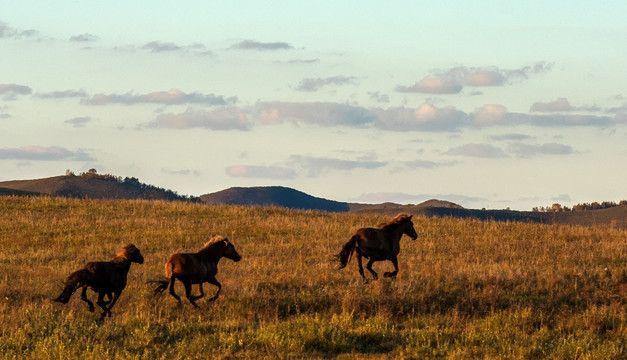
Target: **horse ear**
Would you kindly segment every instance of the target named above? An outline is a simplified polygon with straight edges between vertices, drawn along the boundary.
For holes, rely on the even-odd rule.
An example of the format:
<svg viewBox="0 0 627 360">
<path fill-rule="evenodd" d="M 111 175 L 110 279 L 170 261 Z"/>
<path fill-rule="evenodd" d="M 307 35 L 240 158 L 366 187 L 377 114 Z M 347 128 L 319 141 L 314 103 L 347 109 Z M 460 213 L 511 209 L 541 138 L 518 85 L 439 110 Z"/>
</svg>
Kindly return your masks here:
<svg viewBox="0 0 627 360">
<path fill-rule="evenodd" d="M 410 215 L 409 218 L 409 220 L 411 220 L 413 216 L 414 215 Z"/>
</svg>

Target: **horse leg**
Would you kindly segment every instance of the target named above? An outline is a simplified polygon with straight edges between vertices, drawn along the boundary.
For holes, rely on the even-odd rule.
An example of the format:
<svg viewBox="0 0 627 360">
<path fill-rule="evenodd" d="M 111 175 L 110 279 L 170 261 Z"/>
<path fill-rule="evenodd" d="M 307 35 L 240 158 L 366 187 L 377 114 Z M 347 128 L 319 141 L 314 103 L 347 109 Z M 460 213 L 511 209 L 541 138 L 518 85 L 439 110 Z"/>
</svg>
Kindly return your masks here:
<svg viewBox="0 0 627 360">
<path fill-rule="evenodd" d="M 194 300 L 197 300 L 203 297 L 204 297 L 204 293 L 202 283 L 199 283 L 198 286 L 200 294 L 201 295 L 195 296 L 193 296 Z"/>
<path fill-rule="evenodd" d="M 102 318 L 104 318 L 105 314 L 108 314 L 109 317 L 111 317 L 111 310 L 119 298 L 121 294 L 121 290 L 118 292 L 114 292 L 113 294 L 113 298 L 106 304 L 109 304 L 108 308 L 106 310 L 102 315 Z M 109 295 L 110 296 L 111 296 L 110 292 Z"/>
<path fill-rule="evenodd" d="M 186 279 L 185 280 L 181 279 L 182 284 L 183 283 L 185 290 L 186 297 L 187 297 L 190 302 L 194 307 L 199 308 L 199 307 L 195 302 L 194 295 L 193 297 L 191 293 L 192 287 L 191 281 L 190 281 Z"/>
<path fill-rule="evenodd" d="M 367 280 L 364 274 L 364 272 L 362 262 L 362 256 L 360 252 L 358 251 L 356 251 L 358 266 L 359 272 L 361 275 L 363 279 L 363 280 L 367 282 Z"/>
<path fill-rule="evenodd" d="M 366 269 L 370 271 L 373 276 L 374 280 L 376 280 L 378 279 L 378 275 L 372 268 L 372 266 L 374 262 L 375 261 L 371 258 L 366 265 Z"/>
<path fill-rule="evenodd" d="M 384 277 L 396 277 L 397 274 L 399 269 L 398 266 L 398 264 L 397 257 L 395 256 L 389 259 L 392 263 L 394 266 L 395 271 L 393 272 L 386 272 L 384 273 Z"/>
<path fill-rule="evenodd" d="M 177 300 L 179 307 L 181 304 L 180 296 L 177 295 L 174 290 L 174 284 L 176 279 L 173 275 L 171 278 L 170 276 L 169 285 L 168 284 L 169 293 Z"/>
<path fill-rule="evenodd" d="M 89 307 L 89 311 L 92 312 L 94 311 L 94 306 L 92 302 L 87 298 L 87 288 L 85 285 L 82 290 L 81 297 L 81 299 L 87 303 Z"/>
<path fill-rule="evenodd" d="M 210 276 L 208 280 L 207 280 L 209 283 L 214 285 L 218 287 L 218 290 L 214 296 L 208 300 L 210 302 L 215 301 L 218 297 L 221 290 L 221 285 L 214 276 Z"/>
<path fill-rule="evenodd" d="M 104 310 L 102 314 L 101 315 L 101 319 L 104 319 L 107 314 L 109 313 L 109 309 L 107 307 L 108 302 L 104 300 L 105 293 L 103 292 L 98 292 L 98 295 L 97 304 Z"/>
</svg>

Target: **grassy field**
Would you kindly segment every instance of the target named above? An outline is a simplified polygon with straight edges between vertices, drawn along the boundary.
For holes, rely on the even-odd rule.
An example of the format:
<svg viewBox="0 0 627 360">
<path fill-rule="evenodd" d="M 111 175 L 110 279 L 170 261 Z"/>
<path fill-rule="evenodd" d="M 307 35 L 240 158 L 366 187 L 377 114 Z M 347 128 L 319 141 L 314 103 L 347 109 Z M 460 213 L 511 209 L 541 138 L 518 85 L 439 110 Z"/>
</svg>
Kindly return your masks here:
<svg viewBox="0 0 627 360">
<path fill-rule="evenodd" d="M 384 279 L 363 284 L 353 262 L 340 272 L 330 259 L 359 227 L 375 225 L 387 219 L 379 215 L 332 214 L 269 208 L 252 208 L 152 201 L 103 201 L 78 199 L 0 196 L 0 354 L 1 358 L 70 359 L 351 358 L 611 359 L 627 358 L 627 230 L 611 227 L 579 227 L 420 217 L 414 219 L 418 240 L 401 239 L 400 274 L 396 280 Z M 215 233 L 229 237 L 243 258 L 238 264 L 223 259 L 217 278 L 224 284 L 220 299 L 214 303 L 199 299 L 200 311 L 184 300 L 181 308 L 168 293 L 153 298 L 151 280 L 163 278 L 163 265 L 172 252 L 196 251 Z M 144 253 L 145 264 L 132 264 L 127 287 L 113 310 L 113 316 L 100 323 L 99 312 L 90 313 L 77 292 L 67 305 L 51 302 L 60 292 L 65 276 L 92 260 L 107 260 L 127 243 L 133 243 Z M 375 263 L 378 273 L 391 270 L 390 263 Z M 216 289 L 206 284 L 205 291 L 210 297 Z"/>
</svg>

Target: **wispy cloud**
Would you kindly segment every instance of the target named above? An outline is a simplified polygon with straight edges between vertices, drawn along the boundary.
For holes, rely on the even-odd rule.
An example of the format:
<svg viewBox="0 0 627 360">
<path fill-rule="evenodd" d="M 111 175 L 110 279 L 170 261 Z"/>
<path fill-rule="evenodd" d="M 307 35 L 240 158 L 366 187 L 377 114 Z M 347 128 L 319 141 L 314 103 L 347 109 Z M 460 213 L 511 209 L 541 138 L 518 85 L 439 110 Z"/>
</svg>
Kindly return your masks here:
<svg viewBox="0 0 627 360">
<path fill-rule="evenodd" d="M 39 32 L 33 29 L 23 30 L 9 26 L 7 23 L 0 21 L 0 38 L 11 39 L 18 39 L 35 37 L 39 35 Z"/>
<path fill-rule="evenodd" d="M 593 112 L 602 110 L 598 107 L 594 106 L 588 107 L 578 107 L 571 105 L 567 98 L 559 98 L 555 100 L 547 102 L 536 102 L 531 105 L 530 110 L 532 112 L 543 112 L 547 113 L 558 112 L 586 111 Z"/>
<path fill-rule="evenodd" d="M 324 102 L 303 103 L 283 102 L 259 102 L 255 108 L 256 116 L 262 124 L 274 124 L 289 121 L 296 122 L 300 122 L 325 126 L 338 126 L 361 127 L 369 124 L 373 124 L 376 120 L 376 116 L 366 109 L 362 107 L 343 104 Z"/>
<path fill-rule="evenodd" d="M 177 89 L 172 89 L 168 91 L 161 91 L 144 94 L 124 93 L 126 94 L 95 94 L 92 98 L 81 100 L 81 104 L 88 105 L 101 105 L 118 104 L 129 105 L 146 103 L 167 105 L 188 104 L 197 104 L 209 106 L 224 105 L 236 102 L 236 97 L 226 98 L 212 94 L 188 93 L 183 92 Z"/>
<path fill-rule="evenodd" d="M 182 129 L 199 128 L 205 128 L 215 130 L 247 130 L 251 128 L 251 123 L 246 114 L 239 109 L 234 107 L 223 107 L 210 111 L 189 109 L 183 113 L 175 114 L 168 113 L 159 115 L 153 122 L 149 124 L 149 127 L 162 128 Z"/>
<path fill-rule="evenodd" d="M 34 94 L 35 97 L 43 99 L 52 99 L 75 98 L 84 98 L 89 95 L 83 90 L 77 90 L 69 89 L 71 90 L 55 91 L 50 92 L 38 93 Z"/>
<path fill-rule="evenodd" d="M 322 173 L 334 170 L 347 171 L 357 169 L 376 169 L 388 165 L 387 162 L 372 160 L 350 160 L 325 157 L 317 157 L 297 155 L 292 155 L 288 161 L 292 166 L 301 168 L 308 176 L 313 177 L 320 175 Z"/>
<path fill-rule="evenodd" d="M 288 43 L 284 42 L 261 42 L 254 40 L 243 40 L 231 46 L 231 49 L 245 50 L 266 51 L 286 50 L 290 50 L 294 49 L 293 46 Z"/>
<path fill-rule="evenodd" d="M 299 84 L 296 86 L 296 90 L 300 91 L 309 92 L 313 92 L 318 91 L 321 87 L 330 86 L 337 86 L 349 84 L 355 84 L 357 79 L 356 77 L 348 76 L 333 76 L 335 77 L 319 78 L 309 78 L 301 80 Z"/>
<path fill-rule="evenodd" d="M 92 118 L 88 116 L 84 116 L 86 117 L 77 117 L 64 121 L 64 123 L 69 124 L 75 127 L 83 127 L 92 120 Z"/>
<path fill-rule="evenodd" d="M 236 165 L 225 168 L 226 174 L 232 177 L 255 178 L 280 180 L 287 179 L 292 179 L 296 177 L 296 172 L 289 168 L 281 166 L 262 166 L 240 165 Z"/>
<path fill-rule="evenodd" d="M 70 37 L 68 41 L 73 42 L 85 43 L 94 42 L 98 40 L 98 37 L 94 35 L 87 33 L 83 33 L 85 34 L 75 35 Z"/>
<path fill-rule="evenodd" d="M 18 95 L 28 95 L 32 93 L 32 89 L 28 86 L 16 84 L 0 84 L 0 95 L 3 95 L 3 100 L 7 101 L 16 99 Z"/>
<path fill-rule="evenodd" d="M 451 155 L 466 156 L 470 157 L 487 158 L 500 158 L 507 157 L 506 153 L 500 148 L 489 144 L 466 144 L 461 146 L 450 149 L 444 154 Z"/>
<path fill-rule="evenodd" d="M 153 53 L 161 53 L 178 52 L 205 56 L 214 54 L 204 45 L 200 43 L 196 43 L 189 45 L 180 45 L 172 42 L 152 41 L 143 45 L 140 49 Z"/>
<path fill-rule="evenodd" d="M 527 79 L 529 76 L 549 71 L 553 65 L 545 62 L 539 62 L 534 64 L 517 69 L 500 69 L 496 67 L 458 67 L 442 71 L 435 71 L 431 74 L 424 77 L 413 85 L 408 86 L 402 85 L 397 86 L 396 90 L 400 92 L 409 93 L 450 94 L 455 94 L 460 93 L 465 86 L 477 87 L 496 86 L 501 86 L 516 81 Z"/>
<path fill-rule="evenodd" d="M 0 159 L 23 160 L 52 161 L 64 160 L 75 161 L 90 161 L 94 160 L 92 157 L 82 150 L 72 151 L 62 147 L 56 146 L 49 147 L 35 146 L 25 146 L 27 147 L 15 148 L 0 148 Z"/>
<path fill-rule="evenodd" d="M 573 147 L 567 145 L 555 143 L 547 143 L 539 145 L 533 145 L 521 143 L 514 143 L 509 146 L 507 150 L 519 157 L 526 158 L 543 155 L 567 155 L 574 153 Z"/>
</svg>

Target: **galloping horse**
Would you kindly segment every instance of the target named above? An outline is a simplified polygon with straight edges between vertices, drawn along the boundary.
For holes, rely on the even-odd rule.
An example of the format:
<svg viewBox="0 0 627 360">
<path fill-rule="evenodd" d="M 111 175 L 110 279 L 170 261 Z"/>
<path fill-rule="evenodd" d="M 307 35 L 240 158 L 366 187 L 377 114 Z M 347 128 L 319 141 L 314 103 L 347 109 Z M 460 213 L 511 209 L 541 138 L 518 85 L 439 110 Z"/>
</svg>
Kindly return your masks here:
<svg viewBox="0 0 627 360">
<path fill-rule="evenodd" d="M 218 292 L 208 301 L 213 301 L 217 299 L 221 289 L 221 285 L 215 277 L 218 270 L 218 263 L 223 256 L 236 262 L 240 261 L 241 257 L 237 252 L 232 244 L 228 239 L 221 236 L 215 236 L 206 243 L 203 248 L 196 253 L 178 253 L 171 256 L 165 264 L 165 275 L 168 280 L 156 281 L 160 284 L 155 290 L 155 295 L 161 293 L 167 288 L 169 288 L 169 293 L 181 304 L 180 298 L 174 291 L 174 284 L 176 279 L 180 280 L 184 285 L 186 296 L 192 305 L 197 308 L 199 307 L 194 301 L 204 296 L 202 284 L 208 282 L 218 287 Z M 198 284 L 200 295 L 194 297 L 191 293 L 192 284 Z"/>
<path fill-rule="evenodd" d="M 81 299 L 88 304 L 90 313 L 94 311 L 94 305 L 87 297 L 87 287 L 98 293 L 97 303 L 104 311 L 101 316 L 101 320 L 107 315 L 111 316 L 111 310 L 127 283 L 127 276 L 132 262 L 143 263 L 144 259 L 140 251 L 134 245 L 130 244 L 124 247 L 111 261 L 89 262 L 83 269 L 76 271 L 69 275 L 65 283 L 65 287 L 61 294 L 54 300 L 63 303 L 67 303 L 77 288 L 82 287 Z M 105 295 L 109 297 L 108 301 L 103 300 Z"/>
<path fill-rule="evenodd" d="M 340 253 L 335 257 L 340 263 L 339 269 L 345 268 L 354 253 L 356 254 L 359 267 L 359 272 L 365 281 L 367 281 L 363 270 L 362 261 L 362 257 L 369 259 L 366 267 L 372 274 L 374 279 L 378 280 L 378 275 L 372 268 L 373 262 L 388 260 L 394 265 L 395 271 L 384 273 L 384 277 L 395 277 L 399 271 L 397 257 L 400 250 L 399 242 L 403 234 L 410 236 L 414 241 L 417 237 L 411 215 L 403 214 L 399 214 L 388 222 L 380 225 L 379 228 L 360 228 L 353 236 L 343 247 Z"/>
</svg>

